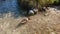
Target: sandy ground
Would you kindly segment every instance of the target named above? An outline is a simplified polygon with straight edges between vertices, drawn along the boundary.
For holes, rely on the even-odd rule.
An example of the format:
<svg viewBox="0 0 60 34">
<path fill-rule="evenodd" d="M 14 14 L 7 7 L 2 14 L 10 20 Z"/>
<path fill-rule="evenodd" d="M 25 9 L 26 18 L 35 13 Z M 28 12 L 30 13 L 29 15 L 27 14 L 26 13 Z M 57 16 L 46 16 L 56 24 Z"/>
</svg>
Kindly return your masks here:
<svg viewBox="0 0 60 34">
<path fill-rule="evenodd" d="M 20 16 L 17 18 L 9 17 L 11 16 L 10 13 L 5 14 L 4 18 L 0 18 L 0 34 L 60 34 L 60 10 L 58 8 L 60 7 L 52 7 L 54 8 L 50 7 L 48 11 L 47 9 L 47 12 L 44 13 L 43 11 L 41 14 L 41 12 L 38 14 L 30 17 L 31 19 L 32 20 L 28 20 L 28 22 L 24 24 L 20 25 L 17 29 L 16 27 L 21 21 L 22 20 L 27 17 Z"/>
</svg>

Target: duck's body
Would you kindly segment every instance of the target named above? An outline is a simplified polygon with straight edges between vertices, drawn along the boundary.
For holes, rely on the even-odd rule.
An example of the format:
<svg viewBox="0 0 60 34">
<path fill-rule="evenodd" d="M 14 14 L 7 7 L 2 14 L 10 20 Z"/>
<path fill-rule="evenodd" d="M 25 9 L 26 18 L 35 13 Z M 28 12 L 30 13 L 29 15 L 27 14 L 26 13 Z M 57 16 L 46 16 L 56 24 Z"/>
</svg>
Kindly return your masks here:
<svg viewBox="0 0 60 34">
<path fill-rule="evenodd" d="M 36 14 L 38 13 L 38 9 L 36 8 L 33 9 L 35 15 Z"/>
</svg>

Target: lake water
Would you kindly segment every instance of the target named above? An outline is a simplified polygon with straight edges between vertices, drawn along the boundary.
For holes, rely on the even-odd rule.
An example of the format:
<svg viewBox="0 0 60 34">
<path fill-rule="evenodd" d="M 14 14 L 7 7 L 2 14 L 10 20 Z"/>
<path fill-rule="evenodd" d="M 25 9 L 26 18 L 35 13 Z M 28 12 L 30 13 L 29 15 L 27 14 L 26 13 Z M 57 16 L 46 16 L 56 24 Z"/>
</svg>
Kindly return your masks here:
<svg viewBox="0 0 60 34">
<path fill-rule="evenodd" d="M 17 16 L 19 13 L 18 7 L 19 9 L 18 5 L 17 0 L 0 0 L 0 15 L 10 12 L 15 14 L 12 15 Z"/>
</svg>

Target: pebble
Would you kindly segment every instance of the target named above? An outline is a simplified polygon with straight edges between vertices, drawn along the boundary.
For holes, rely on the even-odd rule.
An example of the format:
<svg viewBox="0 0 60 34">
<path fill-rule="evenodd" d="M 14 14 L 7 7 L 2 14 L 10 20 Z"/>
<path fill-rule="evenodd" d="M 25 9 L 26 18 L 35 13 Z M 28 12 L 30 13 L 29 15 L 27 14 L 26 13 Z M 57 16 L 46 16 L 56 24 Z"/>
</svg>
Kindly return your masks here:
<svg viewBox="0 0 60 34">
<path fill-rule="evenodd" d="M 51 32 L 50 34 L 55 34 L 55 32 Z"/>
<path fill-rule="evenodd" d="M 47 13 L 45 14 L 43 15 L 46 16 L 49 14 Z"/>
<path fill-rule="evenodd" d="M 27 23 L 27 21 L 31 18 L 26 18 L 22 20 L 21 23 Z"/>
</svg>

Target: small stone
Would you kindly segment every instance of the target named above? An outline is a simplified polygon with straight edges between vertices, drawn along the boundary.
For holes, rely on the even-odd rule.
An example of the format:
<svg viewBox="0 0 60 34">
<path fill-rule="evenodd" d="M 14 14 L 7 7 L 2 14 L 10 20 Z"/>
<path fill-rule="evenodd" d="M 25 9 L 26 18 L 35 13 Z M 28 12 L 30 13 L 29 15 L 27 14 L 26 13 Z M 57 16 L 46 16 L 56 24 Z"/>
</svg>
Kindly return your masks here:
<svg viewBox="0 0 60 34">
<path fill-rule="evenodd" d="M 43 15 L 46 16 L 49 14 L 47 13 L 45 14 Z"/>
<path fill-rule="evenodd" d="M 29 18 L 26 18 L 22 20 L 21 23 L 27 23 L 28 19 Z"/>
<path fill-rule="evenodd" d="M 30 16 L 29 18 L 28 16 L 28 20 L 31 20 Z"/>
<path fill-rule="evenodd" d="M 50 34 L 55 34 L 55 32 L 51 32 Z"/>
</svg>

